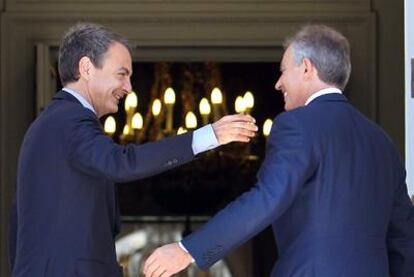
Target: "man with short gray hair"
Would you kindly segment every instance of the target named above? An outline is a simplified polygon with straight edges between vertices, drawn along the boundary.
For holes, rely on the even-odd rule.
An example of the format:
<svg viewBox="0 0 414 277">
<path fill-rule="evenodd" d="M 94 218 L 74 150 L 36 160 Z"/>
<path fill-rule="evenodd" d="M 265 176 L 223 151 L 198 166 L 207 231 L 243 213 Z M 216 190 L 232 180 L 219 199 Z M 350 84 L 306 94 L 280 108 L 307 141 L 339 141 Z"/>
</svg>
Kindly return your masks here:
<svg viewBox="0 0 414 277">
<path fill-rule="evenodd" d="M 257 184 L 211 218 L 209 222 L 180 242 L 182 249 L 170 244 L 159 248 L 147 259 L 144 270 L 146 276 L 167 277 L 185 268 L 193 259 L 200 268 L 205 269 L 268 226 L 272 225 L 278 248 L 279 259 L 273 269 L 271 277 L 405 277 L 414 276 L 414 209 L 408 196 L 405 181 L 405 171 L 395 147 L 383 130 L 356 110 L 342 93 L 348 81 L 351 69 L 349 43 L 344 36 L 332 28 L 321 25 L 311 25 L 305 27 L 286 41 L 285 50 L 281 64 L 281 75 L 274 87 L 284 95 L 286 113 L 282 113 L 275 119 L 267 146 L 266 157 L 257 175 Z"/>
</svg>

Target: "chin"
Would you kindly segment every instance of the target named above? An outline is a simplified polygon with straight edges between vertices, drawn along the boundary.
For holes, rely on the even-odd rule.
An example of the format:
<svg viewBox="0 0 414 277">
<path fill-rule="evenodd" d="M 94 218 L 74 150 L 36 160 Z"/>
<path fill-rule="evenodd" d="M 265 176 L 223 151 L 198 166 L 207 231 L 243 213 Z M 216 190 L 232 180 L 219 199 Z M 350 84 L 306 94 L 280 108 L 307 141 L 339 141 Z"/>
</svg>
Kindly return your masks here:
<svg viewBox="0 0 414 277">
<path fill-rule="evenodd" d="M 114 107 L 111 107 L 113 108 L 109 109 L 108 113 L 112 113 L 111 114 L 119 112 L 118 111 L 118 106 Z"/>
</svg>

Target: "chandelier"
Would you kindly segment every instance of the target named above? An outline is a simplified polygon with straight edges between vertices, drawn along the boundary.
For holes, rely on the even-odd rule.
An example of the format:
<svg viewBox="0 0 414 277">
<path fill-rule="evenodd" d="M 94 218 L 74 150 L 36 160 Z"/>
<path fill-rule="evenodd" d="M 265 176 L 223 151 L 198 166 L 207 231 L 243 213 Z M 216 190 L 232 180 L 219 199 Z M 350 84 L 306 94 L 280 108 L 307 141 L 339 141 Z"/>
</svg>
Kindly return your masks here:
<svg viewBox="0 0 414 277">
<path fill-rule="evenodd" d="M 134 143 L 143 143 L 181 134 L 218 120 L 229 113 L 242 113 L 251 114 L 256 112 L 254 90 L 243 90 L 239 95 L 225 92 L 230 86 L 223 86 L 219 67 L 216 63 L 180 64 L 179 74 L 172 70 L 169 63 L 151 63 L 153 78 L 141 77 L 148 83 L 142 85 L 139 93 L 132 92 L 124 99 L 123 107 L 116 115 L 108 116 L 104 122 L 105 133 L 121 144 Z M 273 122 L 261 113 L 263 122 L 257 122 L 262 128 L 262 132 L 249 143 L 232 143 L 198 155 L 194 161 L 150 178 L 130 182 L 119 187 L 118 191 L 122 199 L 121 212 L 125 215 L 178 215 L 182 216 L 209 215 L 235 196 L 249 189 L 255 182 L 255 177 L 264 153 L 264 146 Z M 139 201 L 140 197 L 147 197 L 148 201 Z M 148 203 L 146 206 L 139 203 Z M 189 225 L 185 229 L 191 229 Z"/>
<path fill-rule="evenodd" d="M 175 127 L 173 122 L 177 121 L 175 117 L 181 114 L 176 112 L 177 100 L 177 94 L 171 86 L 171 76 L 169 72 L 169 65 L 166 63 L 159 63 L 155 65 L 154 74 L 154 82 L 151 89 L 151 95 L 150 104 L 146 109 L 147 111 L 144 117 L 137 109 L 139 104 L 139 94 L 133 91 L 128 94 L 124 103 L 125 119 L 125 123 L 122 128 L 122 132 L 118 138 L 121 143 L 154 141 L 162 138 L 168 136 L 178 135 L 195 129 L 199 126 L 208 124 L 217 121 L 223 116 L 229 114 L 226 103 L 226 98 L 220 87 L 220 79 L 217 65 L 213 63 L 207 63 L 206 67 L 210 77 L 205 86 L 208 93 L 204 92 L 197 105 L 195 104 L 196 98 L 193 91 L 195 75 L 190 69 L 184 70 L 184 81 L 180 94 L 182 102 L 181 107 L 182 123 Z M 237 96 L 234 100 L 234 113 L 242 113 L 251 114 L 254 107 L 254 94 L 250 91 L 245 91 L 243 95 Z M 105 133 L 110 136 L 114 136 L 116 129 L 120 127 L 114 116 L 108 116 L 105 121 L 104 126 Z M 272 124 L 272 120 L 268 118 L 262 124 L 262 135 L 266 137 L 269 135 Z"/>
</svg>

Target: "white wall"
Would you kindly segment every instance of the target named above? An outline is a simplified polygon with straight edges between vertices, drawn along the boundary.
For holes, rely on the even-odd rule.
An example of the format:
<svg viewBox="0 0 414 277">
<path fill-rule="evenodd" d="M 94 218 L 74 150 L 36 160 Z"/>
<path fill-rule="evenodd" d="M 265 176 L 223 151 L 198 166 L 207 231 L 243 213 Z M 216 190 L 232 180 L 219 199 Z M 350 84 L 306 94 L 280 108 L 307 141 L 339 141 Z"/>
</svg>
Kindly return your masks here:
<svg viewBox="0 0 414 277">
<path fill-rule="evenodd" d="M 414 195 L 414 98 L 411 97 L 412 94 L 411 89 L 411 59 L 414 59 L 414 0 L 405 0 L 405 123 L 405 132 L 406 130 L 405 143 L 406 147 L 405 153 L 406 157 L 407 179 L 407 183 L 410 195 Z"/>
</svg>

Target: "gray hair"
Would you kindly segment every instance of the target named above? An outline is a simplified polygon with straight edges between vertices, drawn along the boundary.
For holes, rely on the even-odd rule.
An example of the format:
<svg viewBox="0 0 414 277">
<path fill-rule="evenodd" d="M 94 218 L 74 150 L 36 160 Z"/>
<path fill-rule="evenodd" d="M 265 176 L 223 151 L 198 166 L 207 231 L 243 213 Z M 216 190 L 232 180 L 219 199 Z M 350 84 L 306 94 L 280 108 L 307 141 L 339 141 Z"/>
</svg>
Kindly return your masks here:
<svg viewBox="0 0 414 277">
<path fill-rule="evenodd" d="M 319 79 L 328 84 L 334 85 L 343 90 L 348 82 L 351 71 L 350 52 L 350 48 L 348 40 L 340 33 L 333 28 L 323 25 L 309 25 L 302 28 L 292 37 L 287 39 L 284 44 L 285 49 L 292 45 L 295 63 L 298 65 L 302 62 L 304 58 L 308 58 L 318 71 Z"/>
<path fill-rule="evenodd" d="M 59 50 L 59 72 L 62 85 L 79 80 L 79 71 L 78 67 L 80 59 L 85 56 L 90 58 L 95 67 L 102 68 L 103 64 L 103 57 L 112 43 L 117 42 L 123 44 L 130 52 L 130 47 L 126 38 L 121 37 L 120 35 L 100 25 L 92 23 L 77 23 L 68 30 L 63 37 L 61 43 Z"/>
</svg>

